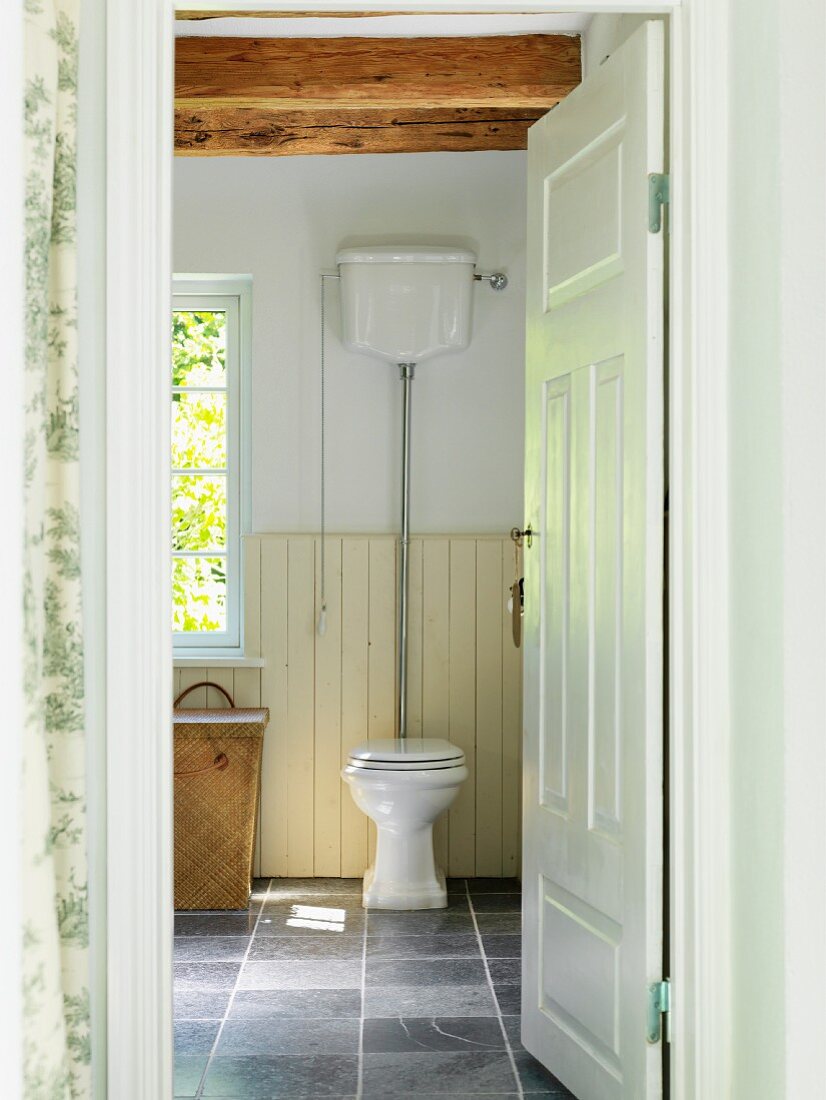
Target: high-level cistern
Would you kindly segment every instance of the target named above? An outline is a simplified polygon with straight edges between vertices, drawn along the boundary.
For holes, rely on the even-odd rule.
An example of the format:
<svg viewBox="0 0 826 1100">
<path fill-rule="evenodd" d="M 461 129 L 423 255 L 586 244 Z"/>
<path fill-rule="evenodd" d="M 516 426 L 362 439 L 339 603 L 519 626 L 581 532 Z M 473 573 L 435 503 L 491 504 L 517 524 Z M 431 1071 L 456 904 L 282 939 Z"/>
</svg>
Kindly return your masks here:
<svg viewBox="0 0 826 1100">
<path fill-rule="evenodd" d="M 470 344 L 475 254 L 463 248 L 382 246 L 344 249 L 337 257 L 341 281 L 342 337 L 345 347 L 398 366 L 402 387 L 402 430 L 401 517 L 398 609 L 398 702 L 397 735 L 401 740 L 407 736 L 407 692 L 412 386 L 416 365 L 437 355 L 464 350 Z"/>
</svg>

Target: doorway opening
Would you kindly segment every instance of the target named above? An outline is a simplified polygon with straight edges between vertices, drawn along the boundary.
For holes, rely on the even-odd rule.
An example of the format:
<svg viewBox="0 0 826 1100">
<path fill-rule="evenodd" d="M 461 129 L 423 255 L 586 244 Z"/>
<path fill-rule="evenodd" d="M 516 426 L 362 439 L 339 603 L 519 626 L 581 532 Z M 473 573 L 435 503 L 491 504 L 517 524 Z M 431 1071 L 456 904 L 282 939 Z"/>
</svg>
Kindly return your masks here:
<svg viewBox="0 0 826 1100">
<path fill-rule="evenodd" d="M 472 890 L 472 885 L 471 888 Z M 471 896 L 472 898 L 472 893 Z"/>
<path fill-rule="evenodd" d="M 493 471 L 469 439 L 455 446 L 458 392 L 433 394 L 449 411 L 442 435 L 454 448 L 440 453 L 432 409 L 415 450 L 433 450 L 433 479 L 418 491 L 420 520 L 436 529 L 414 554 L 413 734 L 448 738 L 469 753 L 474 792 L 440 823 L 436 848 L 455 886 L 444 911 L 419 917 L 361 913 L 357 879 L 375 851 L 375 836 L 338 786 L 338 768 L 351 740 L 393 734 L 371 695 L 394 691 L 368 650 L 392 647 L 392 603 L 372 574 L 399 572 L 395 538 L 360 549 L 348 529 L 375 530 L 374 492 L 375 438 L 361 470 L 348 440 L 356 424 L 392 439 L 380 410 L 343 370 L 323 429 L 342 473 L 333 499 L 358 484 L 361 508 L 349 502 L 334 527 L 331 637 L 305 628 L 327 614 L 325 542 L 301 533 L 316 517 L 271 492 L 236 556 L 247 562 L 244 631 L 235 668 L 183 659 L 176 671 L 176 690 L 204 680 L 278 712 L 265 746 L 257 856 L 258 890 L 246 914 L 180 914 L 177 926 L 178 1080 L 200 1094 L 255 1073 L 280 1089 L 279 1076 L 340 1077 L 342 1093 L 390 1095 L 381 1075 L 423 1080 L 449 1072 L 469 1089 L 525 1092 L 524 1062 L 531 1088 L 563 1090 L 554 1068 L 583 1095 L 659 1089 L 659 1050 L 642 1034 L 648 1023 L 619 959 L 634 950 L 638 986 L 661 980 L 663 852 L 655 799 L 663 781 L 661 724 L 645 716 L 661 697 L 662 624 L 654 607 L 631 619 L 625 608 L 662 591 L 664 234 L 647 225 L 649 174 L 664 175 L 664 47 L 661 24 L 649 24 L 607 55 L 549 126 L 528 103 L 503 115 L 461 105 L 459 118 L 436 117 L 433 106 L 380 118 L 350 104 L 348 115 L 290 116 L 286 138 L 282 86 L 290 75 L 312 97 L 309 59 L 337 50 L 356 74 L 366 38 L 261 38 L 184 33 L 177 43 L 176 142 L 181 158 L 174 226 L 177 269 L 252 272 L 253 295 L 270 301 L 268 383 L 253 333 L 269 319 L 251 311 L 255 404 L 277 418 L 278 395 L 292 384 L 286 365 L 294 355 L 306 372 L 295 387 L 303 404 L 316 383 L 314 326 L 291 326 L 278 306 L 289 294 L 263 267 L 296 268 L 282 206 L 262 208 L 257 194 L 301 188 L 308 223 L 331 257 L 342 244 L 380 245 L 399 234 L 398 197 L 420 210 L 403 225 L 412 244 L 470 244 L 498 266 L 508 216 L 520 216 L 520 164 L 508 163 L 512 211 L 502 193 L 493 228 L 486 210 L 475 226 L 457 216 L 456 197 L 472 208 L 481 185 L 472 178 L 533 130 L 527 166 L 529 259 L 508 256 L 520 290 L 528 273 L 528 456 L 539 446 L 540 464 L 528 464 L 526 507 L 511 477 L 509 511 L 498 520 Z M 485 530 L 512 524 L 535 531 L 537 547 L 512 569 L 526 596 L 526 774 L 540 777 L 541 791 L 525 786 L 526 926 L 526 1041 L 548 1069 L 521 1048 L 521 971 L 514 956 L 489 955 L 479 928 L 479 907 L 522 904 L 516 890 L 486 885 L 479 871 L 522 873 L 518 789 L 522 765 L 520 655 L 505 650 L 506 543 Z M 485 408 L 493 400 L 512 446 L 486 447 L 501 470 L 521 447 L 522 370 L 498 373 L 520 396 L 508 406 L 476 350 L 472 376 L 456 371 L 471 432 L 486 436 Z M 580 78 L 582 37 L 545 34 L 505 38 L 505 47 L 541 59 L 560 85 L 575 41 Z M 457 522 L 437 527 L 436 483 L 454 514 L 470 496 L 462 470 L 489 489 L 474 514 L 473 553 L 459 551 Z M 283 1011 L 319 1011 L 319 991 L 359 1003 L 358 1017 L 316 1018 L 312 1029 L 268 1026 Z M 375 1048 L 394 1000 L 406 1035 L 441 1019 L 452 1038 Z M 382 604 L 386 638 L 368 609 L 363 686 L 344 666 L 360 607 Z M 464 54 L 502 49 L 499 36 L 438 38 L 460 72 Z M 463 650 L 450 637 L 473 632 L 475 656 L 467 697 L 451 697 Z M 393 46 L 396 68 L 384 75 L 383 92 L 405 79 L 404 41 L 370 39 L 369 57 Z M 250 432 L 248 470 L 261 479 L 260 415 L 240 413 Z M 508 322 L 477 299 L 477 320 L 490 343 Z M 276 102 L 226 106 L 258 79 Z M 315 423 L 298 418 L 292 443 L 300 457 L 315 440 Z M 366 600 L 354 598 L 352 558 L 362 549 Z M 333 166 L 337 188 L 347 179 L 348 214 L 328 194 Z M 286 469 L 292 458 L 276 431 L 271 464 Z M 496 75 L 498 87 L 529 78 L 517 65 Z M 434 243 L 434 209 L 440 201 L 452 208 Z M 268 238 L 271 221 L 280 239 L 257 252 L 244 238 Z M 334 930 L 313 927 L 326 910 L 342 915 Z M 217 203 L 240 206 L 222 233 Z M 462 1033 L 492 1027 L 495 1047 Z M 478 583 L 493 566 L 492 598 L 488 603 Z M 411 61 L 434 41 L 408 38 Z M 630 301 L 649 303 L 632 332 Z M 476 582 L 468 610 L 460 605 L 469 572 Z M 381 935 L 382 923 L 406 930 L 396 943 Z M 639 823 L 630 802 L 641 798 L 651 816 Z M 194 493 L 191 476 L 180 478 L 190 513 Z M 583 352 L 584 332 L 601 330 L 601 340 Z M 388 387 L 375 363 L 368 387 Z M 368 714 L 348 711 L 360 689 Z M 357 150 L 347 168 L 330 153 Z M 451 165 L 421 163 L 448 150 Z M 215 155 L 248 154 L 216 168 Z M 319 233 L 318 195 L 330 224 Z M 649 920 L 626 925 L 635 905 Z M 510 339 L 513 362 L 521 363 L 521 343 Z M 513 951 L 513 942 L 495 940 L 489 949 Z M 263 1022 L 256 1032 L 245 1019 L 250 1010 Z M 635 696 L 628 670 L 646 686 Z"/>
</svg>

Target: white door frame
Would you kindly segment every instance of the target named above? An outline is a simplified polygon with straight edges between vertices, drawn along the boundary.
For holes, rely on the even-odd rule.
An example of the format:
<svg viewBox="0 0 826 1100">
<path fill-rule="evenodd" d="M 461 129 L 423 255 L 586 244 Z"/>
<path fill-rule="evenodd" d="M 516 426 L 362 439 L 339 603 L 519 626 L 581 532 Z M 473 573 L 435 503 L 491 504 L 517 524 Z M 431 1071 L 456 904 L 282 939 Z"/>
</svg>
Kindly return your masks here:
<svg viewBox="0 0 826 1100">
<path fill-rule="evenodd" d="M 173 0 L 108 0 L 107 61 L 107 569 L 108 883 L 108 1095 L 123 1100 L 170 1100 L 172 1095 L 171 990 L 172 891 L 171 886 L 171 644 L 168 589 L 168 404 L 166 372 L 171 275 L 170 245 Z M 669 555 L 671 971 L 674 999 L 671 1075 L 673 1100 L 699 1100 L 730 1094 L 731 1034 L 728 735 L 727 252 L 728 64 L 727 5 L 719 0 L 601 0 L 538 0 L 403 0 L 402 10 L 421 12 L 588 12 L 668 14 L 670 27 L 670 153 L 672 181 L 669 370 L 670 551 Z M 218 10 L 376 10 L 373 0 L 198 0 L 197 8 Z"/>
</svg>

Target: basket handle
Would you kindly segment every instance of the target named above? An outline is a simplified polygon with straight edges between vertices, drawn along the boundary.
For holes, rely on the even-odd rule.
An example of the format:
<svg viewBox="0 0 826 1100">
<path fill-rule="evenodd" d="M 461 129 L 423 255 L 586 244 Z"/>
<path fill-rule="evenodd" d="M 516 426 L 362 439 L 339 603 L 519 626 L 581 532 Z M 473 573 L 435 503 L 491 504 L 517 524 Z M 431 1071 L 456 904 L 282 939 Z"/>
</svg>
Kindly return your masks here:
<svg viewBox="0 0 826 1100">
<path fill-rule="evenodd" d="M 211 764 L 201 768 L 188 771 L 175 771 L 173 774 L 174 778 L 184 778 L 193 777 L 209 773 L 213 771 L 221 771 L 226 769 L 229 764 L 229 760 L 225 753 L 219 753 Z"/>
<path fill-rule="evenodd" d="M 172 707 L 176 707 L 186 696 L 199 687 L 203 687 L 212 688 L 222 693 L 229 703 L 230 707 L 235 708 L 233 697 L 220 685 L 206 681 L 201 681 L 188 687 L 175 698 Z"/>
</svg>

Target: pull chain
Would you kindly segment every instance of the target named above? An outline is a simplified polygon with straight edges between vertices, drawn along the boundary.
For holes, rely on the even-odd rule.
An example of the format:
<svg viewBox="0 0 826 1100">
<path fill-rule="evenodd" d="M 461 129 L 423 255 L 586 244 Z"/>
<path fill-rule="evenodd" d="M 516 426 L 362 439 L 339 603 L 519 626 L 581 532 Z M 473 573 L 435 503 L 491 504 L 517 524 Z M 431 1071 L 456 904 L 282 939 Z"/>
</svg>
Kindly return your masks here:
<svg viewBox="0 0 826 1100">
<path fill-rule="evenodd" d="M 332 274 L 321 274 L 320 279 L 320 492 L 320 609 L 317 622 L 317 632 L 322 637 L 326 632 L 326 452 L 326 378 L 325 311 L 325 280 L 340 277 Z"/>
</svg>

